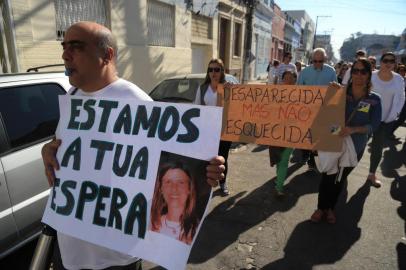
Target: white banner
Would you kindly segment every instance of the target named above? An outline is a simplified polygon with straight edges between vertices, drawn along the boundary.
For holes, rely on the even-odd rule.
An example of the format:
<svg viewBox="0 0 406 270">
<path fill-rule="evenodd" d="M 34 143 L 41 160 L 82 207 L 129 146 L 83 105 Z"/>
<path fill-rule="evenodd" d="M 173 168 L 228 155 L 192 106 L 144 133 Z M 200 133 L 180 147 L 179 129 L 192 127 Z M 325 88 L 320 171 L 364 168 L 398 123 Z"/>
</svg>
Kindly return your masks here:
<svg viewBox="0 0 406 270">
<path fill-rule="evenodd" d="M 217 155 L 221 129 L 221 108 L 204 106 L 150 102 L 138 102 L 126 99 L 93 98 L 72 96 L 60 96 L 60 120 L 56 135 L 63 141 L 56 154 L 61 168 L 56 173 L 57 179 L 48 201 L 42 221 L 62 233 L 136 257 L 146 259 L 169 269 L 184 269 L 193 243 L 201 226 L 211 195 L 211 189 L 206 180 L 206 161 Z"/>
</svg>

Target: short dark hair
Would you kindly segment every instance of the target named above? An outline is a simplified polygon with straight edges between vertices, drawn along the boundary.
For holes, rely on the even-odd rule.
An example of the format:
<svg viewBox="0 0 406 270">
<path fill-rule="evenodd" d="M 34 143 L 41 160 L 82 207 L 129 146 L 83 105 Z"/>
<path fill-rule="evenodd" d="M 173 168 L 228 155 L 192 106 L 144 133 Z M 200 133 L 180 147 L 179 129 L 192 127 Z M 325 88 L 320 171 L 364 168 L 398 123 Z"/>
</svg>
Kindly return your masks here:
<svg viewBox="0 0 406 270">
<path fill-rule="evenodd" d="M 297 78 L 297 74 L 294 70 L 288 69 L 289 70 L 285 70 L 282 75 L 282 79 L 284 79 L 285 75 L 290 73 L 296 80 Z"/>
<path fill-rule="evenodd" d="M 384 58 L 384 57 L 389 56 L 393 56 L 395 59 L 396 61 L 396 57 L 394 53 L 392 52 L 387 52 L 383 54 L 382 55 L 380 59 L 381 62 Z"/>
</svg>

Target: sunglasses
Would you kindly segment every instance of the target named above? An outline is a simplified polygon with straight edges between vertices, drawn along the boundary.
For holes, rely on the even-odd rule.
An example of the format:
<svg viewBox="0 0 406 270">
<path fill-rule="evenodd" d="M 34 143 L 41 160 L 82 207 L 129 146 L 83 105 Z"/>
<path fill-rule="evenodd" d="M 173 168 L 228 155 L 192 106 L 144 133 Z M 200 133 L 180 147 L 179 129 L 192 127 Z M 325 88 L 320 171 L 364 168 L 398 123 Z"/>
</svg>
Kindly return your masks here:
<svg viewBox="0 0 406 270">
<path fill-rule="evenodd" d="M 369 72 L 365 69 L 362 69 L 352 68 L 352 74 L 358 75 L 362 74 L 360 75 L 367 75 L 368 73 Z"/>
<path fill-rule="evenodd" d="M 324 63 L 324 60 L 314 60 L 311 62 L 316 63 Z"/>
<path fill-rule="evenodd" d="M 394 64 L 395 63 L 395 59 L 384 59 L 381 61 L 385 64 L 389 63 Z"/>
<path fill-rule="evenodd" d="M 210 68 L 209 66 L 208 71 L 209 72 L 216 72 L 216 73 L 221 71 L 221 68 L 216 67 L 218 68 Z"/>
</svg>

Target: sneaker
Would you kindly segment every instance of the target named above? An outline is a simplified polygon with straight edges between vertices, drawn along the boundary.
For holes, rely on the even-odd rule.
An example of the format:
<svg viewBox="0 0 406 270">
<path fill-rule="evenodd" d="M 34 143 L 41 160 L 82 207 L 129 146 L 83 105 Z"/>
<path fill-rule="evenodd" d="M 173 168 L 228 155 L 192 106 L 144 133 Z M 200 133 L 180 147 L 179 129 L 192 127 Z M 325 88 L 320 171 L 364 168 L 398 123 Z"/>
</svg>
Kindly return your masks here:
<svg viewBox="0 0 406 270">
<path fill-rule="evenodd" d="M 334 211 L 332 209 L 328 209 L 330 210 L 327 210 L 326 215 L 326 219 L 327 223 L 331 224 L 335 224 L 336 222 L 336 217 Z"/>
<path fill-rule="evenodd" d="M 226 183 L 221 183 L 220 185 L 220 189 L 223 195 L 224 196 L 228 196 L 230 192 L 229 193 L 228 187 Z"/>
<path fill-rule="evenodd" d="M 380 188 L 382 184 L 381 181 L 377 180 L 376 176 L 371 174 L 367 177 L 367 178 L 372 186 L 376 188 Z"/>
<path fill-rule="evenodd" d="M 316 223 L 320 222 L 323 217 L 324 213 L 322 210 L 318 209 L 317 209 L 312 215 L 310 219 L 312 222 Z"/>
</svg>

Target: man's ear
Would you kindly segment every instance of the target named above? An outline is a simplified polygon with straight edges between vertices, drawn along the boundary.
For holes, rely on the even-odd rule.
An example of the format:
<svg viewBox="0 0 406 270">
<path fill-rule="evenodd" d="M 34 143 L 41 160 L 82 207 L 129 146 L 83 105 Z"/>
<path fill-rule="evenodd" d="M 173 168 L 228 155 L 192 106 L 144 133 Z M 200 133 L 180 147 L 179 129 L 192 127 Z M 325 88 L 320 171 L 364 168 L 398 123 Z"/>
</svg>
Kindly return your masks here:
<svg viewBox="0 0 406 270">
<path fill-rule="evenodd" d="M 115 56 L 115 52 L 113 48 L 112 47 L 108 47 L 106 51 L 104 56 L 103 61 L 104 64 L 108 64 L 109 62 L 113 61 Z"/>
</svg>

